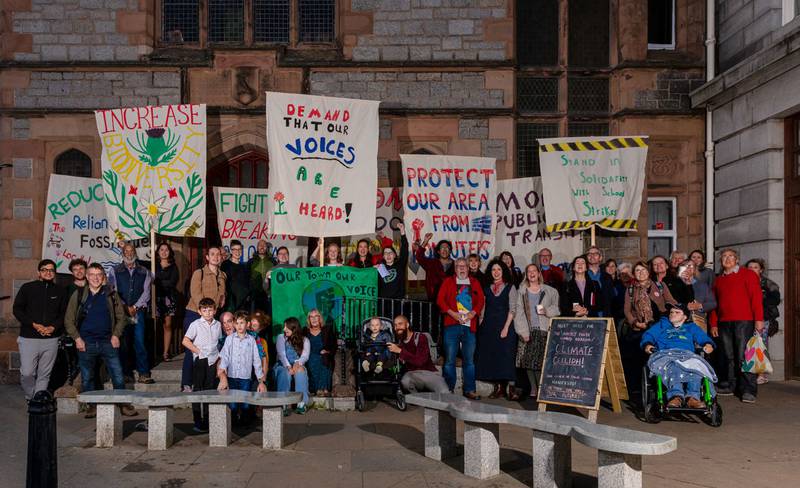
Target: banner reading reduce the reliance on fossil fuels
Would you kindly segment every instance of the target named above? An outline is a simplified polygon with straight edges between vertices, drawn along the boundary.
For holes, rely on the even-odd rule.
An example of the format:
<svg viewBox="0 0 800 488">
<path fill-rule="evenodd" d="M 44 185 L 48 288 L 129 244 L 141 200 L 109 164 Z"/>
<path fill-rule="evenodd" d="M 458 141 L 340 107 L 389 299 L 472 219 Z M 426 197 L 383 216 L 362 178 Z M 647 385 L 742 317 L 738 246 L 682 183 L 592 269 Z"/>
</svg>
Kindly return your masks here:
<svg viewBox="0 0 800 488">
<path fill-rule="evenodd" d="M 643 136 L 625 137 L 557 138 L 538 140 L 544 195 L 547 207 L 548 230 L 562 231 L 572 229 L 585 229 L 594 224 L 612 231 L 636 230 L 646 176 L 645 169 L 647 154 L 647 137 Z"/>
<path fill-rule="evenodd" d="M 268 220 L 272 203 L 269 197 L 271 190 L 258 188 L 241 188 L 213 187 L 217 215 L 218 229 L 223 246 L 229 249 L 231 240 L 240 240 L 243 246 L 243 258 L 248 261 L 257 251 L 257 242 L 262 239 L 271 245 L 271 252 L 273 256 L 279 247 L 284 246 L 288 248 L 291 263 L 300 264 L 305 253 L 306 239 L 284 234 L 275 234 L 269 231 Z"/>
<path fill-rule="evenodd" d="M 110 224 L 106 212 L 102 182 L 98 179 L 52 174 L 50 177 L 44 223 L 42 249 L 42 259 L 51 259 L 56 262 L 56 270 L 60 273 L 69 273 L 69 261 L 80 258 L 90 264 L 95 262 L 109 268 L 121 261 L 121 250 L 113 237 L 109 235 Z M 139 249 L 139 257 L 147 259 L 149 251 L 149 236 L 131 242 Z"/>
<path fill-rule="evenodd" d="M 274 202 L 273 210 L 270 214 L 270 228 L 277 233 L 316 237 L 343 236 L 374 232 L 375 210 L 374 197 L 377 185 L 378 109 L 379 102 L 284 93 L 268 92 L 266 96 L 267 128 L 267 143 L 270 159 L 270 171 L 269 180 Z"/>
<path fill-rule="evenodd" d="M 159 235 L 205 237 L 206 201 L 206 106 L 183 104 L 100 110 L 94 112 L 102 146 L 102 175 L 109 225 L 118 241 L 150 236 L 151 224 Z"/>
<path fill-rule="evenodd" d="M 452 242 L 452 257 L 465 257 L 471 253 L 477 253 L 485 260 L 494 254 L 494 228 L 496 193 L 496 181 L 495 158 L 401 154 L 404 184 L 403 195 L 405 213 L 404 220 L 412 242 L 418 239 L 422 240 L 427 233 L 434 234 L 428 244 L 431 250 L 438 240 L 446 239 Z"/>
</svg>

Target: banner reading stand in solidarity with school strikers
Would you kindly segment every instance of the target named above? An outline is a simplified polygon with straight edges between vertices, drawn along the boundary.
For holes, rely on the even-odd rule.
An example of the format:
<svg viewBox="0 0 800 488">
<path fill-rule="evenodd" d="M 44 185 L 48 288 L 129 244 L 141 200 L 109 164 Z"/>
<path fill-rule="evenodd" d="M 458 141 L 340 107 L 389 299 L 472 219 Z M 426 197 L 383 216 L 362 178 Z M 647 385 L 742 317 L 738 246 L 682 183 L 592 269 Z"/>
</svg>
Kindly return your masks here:
<svg viewBox="0 0 800 488">
<path fill-rule="evenodd" d="M 375 218 L 375 195 L 377 183 L 378 113 L 379 102 L 285 93 L 266 92 L 267 142 L 270 159 L 269 181 L 274 203 L 269 222 L 270 228 L 276 233 L 317 237 L 344 236 L 374 232 Z"/>
<path fill-rule="evenodd" d="M 628 136 L 624 137 L 559 138 L 539 139 L 540 166 L 545 198 L 547 227 L 548 231 L 580 230 L 595 225 L 614 231 L 636 230 L 646 175 L 645 168 L 648 147 L 646 136 Z"/>
<path fill-rule="evenodd" d="M 404 183 L 403 195 L 404 205 L 404 221 L 411 240 L 422 240 L 427 232 L 434 234 L 429 244 L 432 248 L 440 239 L 447 239 L 453 244 L 452 255 L 456 257 L 465 257 L 471 253 L 477 253 L 485 260 L 494 254 L 494 229 L 496 198 L 496 178 L 495 159 L 479 157 L 401 154 Z"/>
<path fill-rule="evenodd" d="M 163 235 L 205 237 L 206 211 L 206 106 L 184 104 L 100 110 L 94 112 L 102 146 L 102 174 L 107 212 L 112 231 L 117 240 L 127 240 L 150 236 L 152 221 L 156 233 Z"/>
</svg>

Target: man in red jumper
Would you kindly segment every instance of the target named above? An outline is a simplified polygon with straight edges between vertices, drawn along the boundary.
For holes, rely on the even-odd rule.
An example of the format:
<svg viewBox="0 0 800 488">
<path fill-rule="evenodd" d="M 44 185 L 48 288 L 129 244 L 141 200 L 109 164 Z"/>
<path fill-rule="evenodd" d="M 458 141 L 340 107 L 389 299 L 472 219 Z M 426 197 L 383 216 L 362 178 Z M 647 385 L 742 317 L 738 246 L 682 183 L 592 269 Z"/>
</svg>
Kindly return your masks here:
<svg viewBox="0 0 800 488">
<path fill-rule="evenodd" d="M 469 276 L 469 272 L 467 260 L 459 257 L 454 263 L 455 275 L 446 278 L 439 289 L 437 304 L 443 315 L 444 321 L 443 339 L 445 356 L 445 363 L 443 369 L 443 375 L 451 391 L 455 388 L 456 378 L 455 360 L 460 347 L 462 354 L 463 391 L 465 397 L 476 400 L 480 399 L 476 392 L 474 357 L 476 342 L 475 334 L 477 327 L 478 317 L 483 309 L 485 298 L 480 283 L 474 278 Z"/>
<path fill-rule="evenodd" d="M 715 338 L 720 337 L 727 364 L 727 386 L 723 382 L 718 389 L 718 394 L 729 395 L 736 390 L 740 393 L 742 402 L 755 403 L 757 393 L 757 375 L 742 372 L 742 367 L 746 345 L 748 340 L 763 329 L 763 304 L 759 278 L 756 273 L 739 265 L 739 255 L 732 249 L 723 249 L 720 258 L 723 272 L 714 280 L 713 289 L 718 305 L 710 314 L 711 336 Z"/>
<path fill-rule="evenodd" d="M 418 264 L 425 270 L 426 276 L 425 286 L 429 301 L 435 301 L 438 295 L 439 288 L 446 277 L 453 274 L 453 261 L 450 255 L 452 247 L 450 241 L 444 240 L 440 240 L 435 247 L 436 255 L 432 259 L 425 256 L 427 246 L 433 235 L 432 233 L 427 233 L 422 244 L 415 240 L 413 247 L 415 258 Z"/>
<path fill-rule="evenodd" d="M 408 319 L 402 315 L 398 315 L 394 320 L 395 343 L 390 343 L 388 347 L 389 351 L 395 354 L 399 354 L 399 359 L 403 363 L 405 371 L 400 383 L 406 391 L 411 393 L 420 392 L 449 393 L 449 388 L 442 377 L 438 372 L 431 358 L 430 349 L 427 336 L 421 333 L 410 331 Z"/>
</svg>

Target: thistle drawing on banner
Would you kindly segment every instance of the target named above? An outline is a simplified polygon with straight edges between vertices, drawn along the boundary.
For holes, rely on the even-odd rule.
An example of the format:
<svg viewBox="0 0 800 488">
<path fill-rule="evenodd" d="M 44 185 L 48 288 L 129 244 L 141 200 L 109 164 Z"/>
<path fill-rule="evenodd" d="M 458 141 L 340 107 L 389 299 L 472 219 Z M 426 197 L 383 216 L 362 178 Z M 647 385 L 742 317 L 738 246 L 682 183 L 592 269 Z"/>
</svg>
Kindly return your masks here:
<svg viewBox="0 0 800 488">
<path fill-rule="evenodd" d="M 170 162 L 175 156 L 177 152 L 176 148 L 180 141 L 180 136 L 176 135 L 168 128 L 153 128 L 142 131 L 136 131 L 136 143 L 127 138 L 129 147 L 136 151 L 141 162 L 150 166 L 157 166 L 161 164 Z"/>
</svg>

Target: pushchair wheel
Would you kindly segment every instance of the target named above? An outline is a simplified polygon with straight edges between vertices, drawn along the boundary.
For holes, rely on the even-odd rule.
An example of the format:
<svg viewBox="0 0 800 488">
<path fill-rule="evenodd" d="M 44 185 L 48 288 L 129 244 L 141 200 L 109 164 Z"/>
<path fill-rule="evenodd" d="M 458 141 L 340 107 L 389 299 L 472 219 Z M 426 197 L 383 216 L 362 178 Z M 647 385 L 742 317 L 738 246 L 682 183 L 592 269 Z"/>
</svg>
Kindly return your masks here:
<svg viewBox="0 0 800 488">
<path fill-rule="evenodd" d="M 723 415 L 722 409 L 718 402 L 715 399 L 710 408 L 709 418 L 709 422 L 711 426 L 716 427 L 720 427 L 722 423 Z"/>
<path fill-rule="evenodd" d="M 399 411 L 405 411 L 407 408 L 406 399 L 405 401 L 405 396 L 402 390 L 398 389 L 396 393 L 396 405 Z"/>
<path fill-rule="evenodd" d="M 646 422 L 655 424 L 660 422 L 662 420 L 661 416 L 660 407 L 657 401 L 650 401 L 644 405 L 644 417 Z"/>
<path fill-rule="evenodd" d="M 362 390 L 358 390 L 356 394 L 355 401 L 355 405 L 356 409 L 360 412 L 364 410 L 365 404 L 365 396 L 363 391 Z"/>
</svg>

